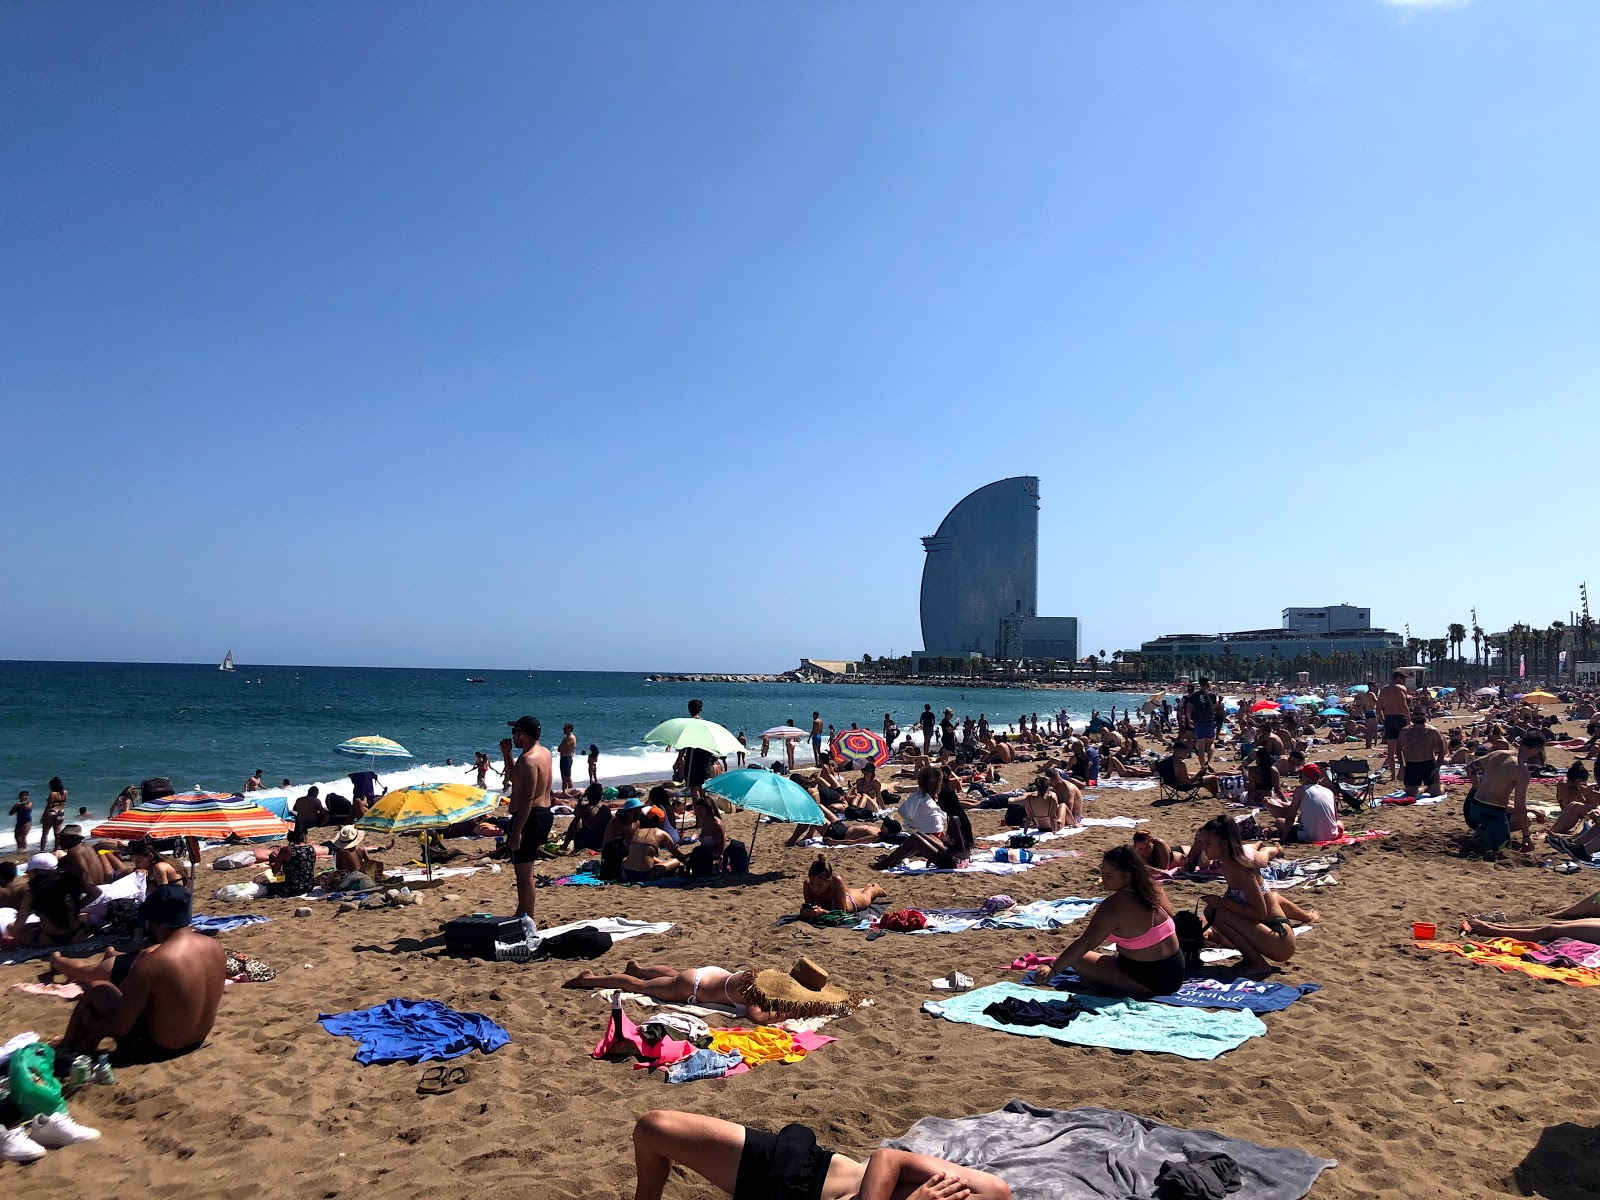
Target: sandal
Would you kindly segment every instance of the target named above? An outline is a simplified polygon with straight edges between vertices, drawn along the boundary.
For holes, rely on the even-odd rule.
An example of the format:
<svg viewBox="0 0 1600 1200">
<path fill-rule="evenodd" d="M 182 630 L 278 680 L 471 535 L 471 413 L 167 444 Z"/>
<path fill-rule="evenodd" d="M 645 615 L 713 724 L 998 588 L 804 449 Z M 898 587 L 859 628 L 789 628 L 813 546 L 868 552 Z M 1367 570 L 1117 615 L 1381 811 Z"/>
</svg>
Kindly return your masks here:
<svg viewBox="0 0 1600 1200">
<path fill-rule="evenodd" d="M 417 1095 L 446 1095 L 469 1082 L 470 1077 L 465 1067 L 457 1065 L 449 1067 L 438 1065 L 429 1069 L 419 1082 L 416 1089 Z"/>
</svg>

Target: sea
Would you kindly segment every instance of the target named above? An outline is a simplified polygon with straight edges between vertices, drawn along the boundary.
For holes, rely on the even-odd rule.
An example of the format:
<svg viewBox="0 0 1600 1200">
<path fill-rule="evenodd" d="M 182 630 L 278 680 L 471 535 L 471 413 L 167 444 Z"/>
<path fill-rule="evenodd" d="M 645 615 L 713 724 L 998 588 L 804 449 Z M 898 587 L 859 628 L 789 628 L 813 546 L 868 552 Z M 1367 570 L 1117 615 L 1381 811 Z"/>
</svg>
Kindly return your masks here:
<svg viewBox="0 0 1600 1200">
<path fill-rule="evenodd" d="M 168 776 L 178 790 L 237 792 L 259 767 L 272 795 L 300 796 L 308 785 L 348 795 L 347 772 L 369 765 L 335 754 L 332 747 L 354 736 L 377 734 L 400 742 L 414 757 L 373 762 L 386 787 L 451 780 L 469 782 L 473 751 L 484 750 L 499 764 L 498 744 L 511 720 L 528 713 L 543 722 L 545 744 L 555 749 L 564 723 L 574 723 L 579 747 L 574 773 L 580 787 L 588 780 L 584 756 L 590 743 L 600 747 L 599 776 L 607 785 L 670 776 L 674 751 L 643 743 L 644 734 L 664 719 L 685 715 L 690 698 L 703 700 L 705 717 L 746 735 L 753 752 L 759 749 L 761 731 L 793 721 L 807 730 L 813 710 L 839 729 L 855 724 L 879 731 L 885 712 L 908 729 L 925 703 L 1010 728 L 1019 716 L 1065 711 L 1080 724 L 1094 711 L 1138 703 L 1143 697 L 1079 691 L 835 684 L 653 682 L 639 672 L 463 671 L 442 669 L 257 666 L 224 673 L 214 665 L 0 661 L 0 791 L 8 811 L 20 789 L 31 792 L 36 824 L 52 776 L 59 776 L 69 791 L 68 821 L 84 806 L 93 821 L 103 820 L 120 789 L 150 776 Z M 810 745 L 801 744 L 796 762 L 810 763 Z M 7 820 L 0 850 L 14 849 Z"/>
</svg>

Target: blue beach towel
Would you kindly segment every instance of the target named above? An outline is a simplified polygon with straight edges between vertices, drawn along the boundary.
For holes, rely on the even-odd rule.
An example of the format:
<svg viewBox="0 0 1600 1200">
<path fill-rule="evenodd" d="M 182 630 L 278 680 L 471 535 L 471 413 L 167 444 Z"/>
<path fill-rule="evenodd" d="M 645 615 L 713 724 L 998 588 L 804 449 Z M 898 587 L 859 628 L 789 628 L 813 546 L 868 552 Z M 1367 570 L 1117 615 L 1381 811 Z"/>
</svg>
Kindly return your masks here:
<svg viewBox="0 0 1600 1200">
<path fill-rule="evenodd" d="M 1151 997 L 1149 1002 L 1182 1007 L 1245 1010 L 1257 1013 L 1282 1011 L 1301 997 L 1321 990 L 1319 984 L 1288 985 L 1242 978 L 1224 981 L 1202 974 L 1187 975 L 1180 990 L 1172 995 Z M 1058 989 L 1069 989 L 1080 980 L 1075 971 L 1067 970 L 1050 977 L 1048 986 Z M 1037 982 L 1024 975 L 1024 982 Z"/>
<path fill-rule="evenodd" d="M 345 1013 L 319 1015 L 319 1021 L 331 1035 L 353 1037 L 359 1044 L 355 1059 L 364 1065 L 456 1058 L 478 1048 L 489 1054 L 511 1041 L 505 1030 L 480 1013 L 456 1011 L 435 1000 L 391 999 L 382 1004 Z"/>
<path fill-rule="evenodd" d="M 209 934 L 225 933 L 249 925 L 267 922 L 271 919 L 264 916 L 240 914 L 236 915 L 194 916 L 191 920 L 191 926 L 199 932 Z"/>
<path fill-rule="evenodd" d="M 1047 1037 L 1055 1041 L 1120 1050 L 1138 1050 L 1169 1053 L 1196 1060 L 1211 1060 L 1266 1032 L 1266 1026 L 1249 1011 L 1209 1011 L 1082 994 L 1073 997 L 1087 1010 L 1063 1028 L 1008 1025 L 984 1014 L 984 1009 L 1009 997 L 1031 1000 L 1049 999 L 1050 992 L 1005 981 L 936 1002 L 924 1002 L 923 1010 L 944 1019 L 1023 1036 Z"/>
</svg>

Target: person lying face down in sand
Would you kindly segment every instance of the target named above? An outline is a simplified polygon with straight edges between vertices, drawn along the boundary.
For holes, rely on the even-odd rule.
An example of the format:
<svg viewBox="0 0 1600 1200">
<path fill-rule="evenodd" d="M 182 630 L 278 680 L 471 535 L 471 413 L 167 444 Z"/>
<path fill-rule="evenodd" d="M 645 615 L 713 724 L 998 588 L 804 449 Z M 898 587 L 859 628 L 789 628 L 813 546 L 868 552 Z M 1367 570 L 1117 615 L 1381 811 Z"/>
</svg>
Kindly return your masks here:
<svg viewBox="0 0 1600 1200">
<path fill-rule="evenodd" d="M 814 916 L 831 911 L 854 913 L 888 895 L 876 882 L 862 888 L 849 888 L 842 876 L 837 875 L 824 855 L 819 854 L 810 868 L 803 886 L 803 901 L 800 912 L 803 917 Z"/>
<path fill-rule="evenodd" d="M 713 1004 L 730 1006 L 757 1024 L 768 1024 L 780 1019 L 740 1000 L 740 985 L 750 977 L 751 972 L 734 972 L 715 966 L 681 969 L 663 965 L 642 965 L 630 958 L 620 973 L 602 974 L 587 970 L 562 984 L 562 988 L 582 990 L 614 989 L 646 996 L 660 1001 L 695 1004 Z"/>
<path fill-rule="evenodd" d="M 119 1062 L 159 1062 L 197 1050 L 211 1032 L 223 989 L 226 965 L 222 944 L 191 928 L 190 895 L 184 888 L 170 884 L 152 888 L 140 908 L 152 945 L 132 956 L 107 953 L 98 963 L 52 956 L 51 969 L 86 988 L 73 1011 L 58 1049 L 61 1054 L 93 1053 L 106 1037 L 116 1039 Z"/>
<path fill-rule="evenodd" d="M 877 1149 L 863 1163 L 817 1146 L 813 1132 L 793 1123 L 775 1135 L 715 1118 L 658 1109 L 642 1115 L 633 1132 L 636 1174 L 635 1200 L 661 1200 L 673 1164 L 681 1164 L 736 1200 L 761 1200 L 781 1196 L 825 1200 L 1010 1200 L 1012 1190 L 1000 1177 L 929 1156 L 891 1149 Z"/>
</svg>

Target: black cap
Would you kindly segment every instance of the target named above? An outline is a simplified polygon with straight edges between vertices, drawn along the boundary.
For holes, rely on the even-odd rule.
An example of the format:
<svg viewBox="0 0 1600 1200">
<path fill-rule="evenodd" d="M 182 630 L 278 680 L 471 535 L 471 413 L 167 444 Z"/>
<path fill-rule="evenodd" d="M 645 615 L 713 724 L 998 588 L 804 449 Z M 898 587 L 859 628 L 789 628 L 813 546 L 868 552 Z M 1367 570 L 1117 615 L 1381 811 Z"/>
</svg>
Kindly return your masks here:
<svg viewBox="0 0 1600 1200">
<path fill-rule="evenodd" d="M 530 715 L 525 715 L 507 723 L 514 730 L 521 731 L 535 738 L 540 736 L 542 727 L 538 719 Z"/>
<path fill-rule="evenodd" d="M 143 781 L 140 786 L 141 804 L 174 796 L 175 790 L 170 779 L 166 777 L 152 777 Z"/>
<path fill-rule="evenodd" d="M 146 921 L 169 928 L 182 928 L 191 925 L 191 893 L 178 884 L 165 884 L 150 890 L 140 908 L 140 915 Z"/>
</svg>

